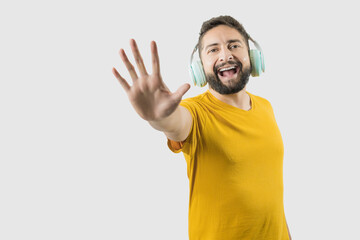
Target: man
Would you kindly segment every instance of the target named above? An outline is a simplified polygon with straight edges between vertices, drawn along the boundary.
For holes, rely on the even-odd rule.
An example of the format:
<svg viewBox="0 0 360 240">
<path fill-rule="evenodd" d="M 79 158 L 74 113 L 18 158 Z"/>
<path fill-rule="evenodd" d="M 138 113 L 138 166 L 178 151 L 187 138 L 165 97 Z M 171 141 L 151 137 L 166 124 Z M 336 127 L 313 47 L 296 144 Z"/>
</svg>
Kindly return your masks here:
<svg viewBox="0 0 360 240">
<path fill-rule="evenodd" d="M 171 93 L 161 78 L 156 42 L 151 42 L 152 61 L 153 73 L 148 75 L 135 41 L 131 39 L 130 43 L 140 75 L 138 76 L 122 48 L 119 53 L 133 80 L 132 87 L 113 67 L 113 73 L 125 90 L 136 112 L 154 128 L 166 134 L 168 147 L 175 153 L 182 151 L 187 163 L 187 173 L 190 185 L 189 222 L 189 240 L 218 240 L 259 239 L 284 240 L 291 239 L 284 214 L 282 169 L 284 152 L 282 139 L 269 101 L 246 91 L 246 87 L 252 68 L 249 53 L 248 35 L 242 25 L 230 16 L 219 16 L 203 23 L 198 42 L 199 54 L 209 87 L 207 91 L 195 97 L 181 100 L 190 87 L 189 84 L 184 84 L 176 92 Z"/>
</svg>

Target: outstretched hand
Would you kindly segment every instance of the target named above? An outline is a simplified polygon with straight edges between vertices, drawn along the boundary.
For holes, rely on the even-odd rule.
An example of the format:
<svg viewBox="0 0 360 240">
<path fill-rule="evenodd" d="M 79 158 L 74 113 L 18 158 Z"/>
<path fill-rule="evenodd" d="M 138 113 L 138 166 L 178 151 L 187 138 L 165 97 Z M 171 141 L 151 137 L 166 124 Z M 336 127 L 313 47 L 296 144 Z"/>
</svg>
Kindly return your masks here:
<svg viewBox="0 0 360 240">
<path fill-rule="evenodd" d="M 157 121 L 167 117 L 176 109 L 185 93 L 189 90 L 190 86 L 189 84 L 184 84 L 173 93 L 168 88 L 163 81 L 160 72 L 160 66 L 157 48 L 155 41 L 151 41 L 152 67 L 152 74 L 148 74 L 139 51 L 136 43 L 134 39 L 130 39 L 130 44 L 139 72 L 140 76 L 138 76 L 133 65 L 130 62 L 126 55 L 124 50 L 120 49 L 119 54 L 129 73 L 132 79 L 133 84 L 131 87 L 128 83 L 118 72 L 115 68 L 112 68 L 112 72 L 126 92 L 131 103 L 137 113 L 144 119 L 148 121 Z"/>
</svg>

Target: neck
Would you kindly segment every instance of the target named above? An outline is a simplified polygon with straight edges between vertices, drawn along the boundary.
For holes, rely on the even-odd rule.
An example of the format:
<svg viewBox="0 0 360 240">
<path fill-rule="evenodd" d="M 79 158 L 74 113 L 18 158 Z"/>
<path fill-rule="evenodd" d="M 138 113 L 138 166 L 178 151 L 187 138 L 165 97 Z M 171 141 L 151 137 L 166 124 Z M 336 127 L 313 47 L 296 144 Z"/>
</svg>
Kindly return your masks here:
<svg viewBox="0 0 360 240">
<path fill-rule="evenodd" d="M 209 86 L 209 90 L 211 94 L 219 100 L 233 106 L 247 111 L 251 109 L 251 101 L 250 97 L 246 92 L 246 87 L 245 87 L 240 91 L 238 93 L 230 94 L 221 94 L 217 92 L 210 87 Z"/>
</svg>

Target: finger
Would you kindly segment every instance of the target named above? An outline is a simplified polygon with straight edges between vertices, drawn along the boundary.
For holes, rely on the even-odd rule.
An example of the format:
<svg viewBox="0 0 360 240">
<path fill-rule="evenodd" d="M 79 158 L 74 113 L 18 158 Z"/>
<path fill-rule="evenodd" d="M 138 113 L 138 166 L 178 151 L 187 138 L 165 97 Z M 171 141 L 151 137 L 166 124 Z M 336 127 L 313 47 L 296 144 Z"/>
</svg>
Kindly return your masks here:
<svg viewBox="0 0 360 240">
<path fill-rule="evenodd" d="M 190 88 L 190 84 L 187 83 L 183 85 L 178 88 L 177 91 L 172 94 L 173 99 L 177 101 L 180 101 L 183 96 Z"/>
<path fill-rule="evenodd" d="M 147 71 L 146 70 L 145 66 L 143 62 L 143 60 L 138 49 L 138 47 L 135 40 L 134 39 L 130 39 L 130 43 L 132 51 L 133 52 L 134 58 L 138 67 L 140 75 L 143 76 L 148 75 Z"/>
<path fill-rule="evenodd" d="M 153 70 L 152 74 L 154 74 L 159 75 L 160 73 L 160 66 L 158 53 L 157 48 L 156 42 L 154 41 L 152 41 L 151 44 L 152 61 L 152 70 Z"/>
<path fill-rule="evenodd" d="M 138 78 L 137 74 L 134 67 L 130 62 L 126 55 L 125 51 L 122 49 L 120 49 L 119 54 L 127 69 L 133 81 L 136 81 Z"/>
<path fill-rule="evenodd" d="M 121 85 L 127 93 L 130 89 L 130 87 L 126 80 L 123 78 L 121 76 L 113 66 L 112 71 L 112 72 L 116 78 L 117 78 Z"/>
</svg>

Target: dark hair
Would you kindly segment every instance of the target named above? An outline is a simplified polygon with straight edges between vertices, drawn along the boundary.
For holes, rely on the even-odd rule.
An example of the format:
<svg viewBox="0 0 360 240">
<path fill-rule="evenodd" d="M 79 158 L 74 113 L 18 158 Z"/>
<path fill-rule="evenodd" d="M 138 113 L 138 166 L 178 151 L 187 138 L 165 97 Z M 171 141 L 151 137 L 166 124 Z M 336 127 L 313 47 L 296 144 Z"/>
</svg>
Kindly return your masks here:
<svg viewBox="0 0 360 240">
<path fill-rule="evenodd" d="M 215 17 L 203 22 L 199 35 L 198 43 L 197 46 L 199 51 L 199 55 L 202 48 L 201 41 L 206 32 L 215 27 L 221 25 L 225 25 L 235 29 L 243 36 L 249 50 L 249 45 L 248 40 L 250 36 L 249 35 L 244 28 L 237 20 L 230 16 L 226 15 L 220 15 L 222 16 Z"/>
</svg>

